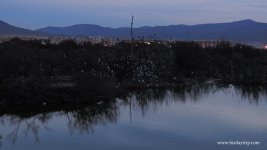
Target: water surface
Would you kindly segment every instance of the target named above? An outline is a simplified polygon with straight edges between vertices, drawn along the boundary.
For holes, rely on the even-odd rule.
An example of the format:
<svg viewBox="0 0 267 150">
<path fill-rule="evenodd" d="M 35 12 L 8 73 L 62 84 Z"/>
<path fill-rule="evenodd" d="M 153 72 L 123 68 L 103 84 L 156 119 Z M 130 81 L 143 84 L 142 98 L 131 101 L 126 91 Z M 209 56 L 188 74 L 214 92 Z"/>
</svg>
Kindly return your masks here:
<svg viewBox="0 0 267 150">
<path fill-rule="evenodd" d="M 99 150 L 104 149 L 115 150 L 119 149 L 158 150 L 166 149 L 171 150 L 222 149 L 224 150 L 233 149 L 237 150 L 242 149 L 264 150 L 267 146 L 267 108 L 266 91 L 262 88 L 247 88 L 230 86 L 196 85 L 195 86 L 175 89 L 154 89 L 132 90 L 128 91 L 127 94 L 117 98 L 113 101 L 107 102 L 101 102 L 95 105 L 81 106 L 76 106 L 70 105 L 61 108 L 48 106 L 36 109 L 21 110 L 16 108 L 14 111 L 2 110 L 0 116 L 0 132 L 1 150 L 56 150 L 60 149 L 71 150 L 77 149 L 81 150 L 94 149 Z M 261 142 L 257 145 L 217 145 L 221 141 L 246 141 Z"/>
</svg>

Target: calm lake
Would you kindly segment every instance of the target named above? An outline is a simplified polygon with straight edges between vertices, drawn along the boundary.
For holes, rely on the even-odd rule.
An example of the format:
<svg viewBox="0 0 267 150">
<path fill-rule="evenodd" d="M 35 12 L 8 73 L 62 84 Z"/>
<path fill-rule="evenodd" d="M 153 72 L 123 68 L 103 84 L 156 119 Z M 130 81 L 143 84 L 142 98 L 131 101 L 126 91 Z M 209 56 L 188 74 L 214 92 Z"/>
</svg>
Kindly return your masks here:
<svg viewBox="0 0 267 150">
<path fill-rule="evenodd" d="M 101 150 L 116 150 L 120 149 L 125 150 L 190 150 L 237 150 L 241 149 L 256 150 L 263 150 L 267 148 L 267 91 L 263 88 L 237 87 L 230 85 L 224 86 L 207 85 L 195 85 L 190 87 L 171 89 L 154 89 L 132 90 L 110 102 L 100 102 L 92 106 L 79 105 L 81 106 L 68 105 L 62 107 L 54 107 L 47 105 L 36 109 L 30 108 L 12 108 L 5 110 L 1 110 L 0 119 L 0 150 L 86 150 L 90 149 Z M 256 142 L 249 145 L 237 142 Z M 228 142 L 228 144 L 218 144 L 218 142 Z"/>
</svg>

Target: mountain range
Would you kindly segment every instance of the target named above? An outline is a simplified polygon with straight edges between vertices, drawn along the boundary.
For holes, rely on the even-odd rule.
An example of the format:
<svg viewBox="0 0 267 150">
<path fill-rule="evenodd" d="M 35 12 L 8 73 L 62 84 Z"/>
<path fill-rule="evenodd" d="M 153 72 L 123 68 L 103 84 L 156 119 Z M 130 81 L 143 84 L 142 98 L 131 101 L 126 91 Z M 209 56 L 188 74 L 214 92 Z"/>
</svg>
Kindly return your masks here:
<svg viewBox="0 0 267 150">
<path fill-rule="evenodd" d="M 150 39 L 159 39 L 192 40 L 217 40 L 222 39 L 231 41 L 242 42 L 267 42 L 267 23 L 261 23 L 248 19 L 244 20 L 226 23 L 201 24 L 197 25 L 180 25 L 158 26 L 151 27 L 147 26 L 135 28 L 133 30 L 136 39 L 141 38 Z M 76 36 L 99 36 L 112 38 L 125 39 L 130 39 L 130 28 L 128 27 L 113 28 L 100 26 L 91 24 L 80 24 L 71 26 L 63 27 L 47 27 L 39 29 L 34 31 L 26 29 L 16 27 L 8 24 L 0 20 L 0 35 L 53 35 Z"/>
<path fill-rule="evenodd" d="M 40 33 L 27 29 L 22 28 L 13 26 L 5 22 L 0 20 L 0 35 L 40 35 Z"/>
</svg>

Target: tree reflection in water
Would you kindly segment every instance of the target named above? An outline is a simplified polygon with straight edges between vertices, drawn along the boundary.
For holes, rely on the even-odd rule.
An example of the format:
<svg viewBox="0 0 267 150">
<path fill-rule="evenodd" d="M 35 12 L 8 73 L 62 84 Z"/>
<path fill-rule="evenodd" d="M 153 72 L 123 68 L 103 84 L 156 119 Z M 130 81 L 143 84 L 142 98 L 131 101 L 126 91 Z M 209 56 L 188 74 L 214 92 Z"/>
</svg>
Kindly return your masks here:
<svg viewBox="0 0 267 150">
<path fill-rule="evenodd" d="M 2 145 L 2 135 L 0 133 L 0 148 Z"/>
<path fill-rule="evenodd" d="M 205 84 L 196 84 L 192 86 L 185 86 L 173 88 L 163 89 L 131 90 L 124 98 L 119 98 L 125 101 L 124 105 L 129 105 L 130 116 L 131 118 L 131 113 L 132 109 L 140 110 L 143 115 L 150 110 L 155 111 L 163 105 L 170 105 L 173 103 L 179 102 L 184 103 L 188 100 L 195 102 L 199 101 L 203 96 L 210 94 L 214 94 L 217 92 L 222 91 L 226 94 L 235 94 L 241 97 L 242 100 L 247 100 L 251 103 L 258 104 L 262 97 L 267 97 L 267 87 L 259 86 L 253 86 L 241 85 L 235 86 L 227 84 L 219 84 L 207 83 Z"/>
<path fill-rule="evenodd" d="M 77 130 L 81 133 L 88 132 L 93 132 L 94 130 L 94 126 L 98 124 L 105 124 L 113 122 L 116 122 L 117 118 L 117 113 L 116 104 L 114 103 L 113 103 L 102 104 L 104 105 L 99 104 L 94 106 L 89 107 L 89 106 L 82 109 L 79 109 L 71 111 L 65 111 L 59 114 L 66 117 L 68 129 L 69 129 L 70 133 L 72 133 L 76 130 Z"/>
<path fill-rule="evenodd" d="M 67 126 L 71 134 L 76 130 L 81 133 L 90 132 L 94 132 L 94 126 L 98 124 L 104 124 L 112 122 L 116 122 L 117 118 L 117 111 L 116 104 L 113 102 L 104 103 L 100 103 L 88 106 L 71 106 L 69 105 L 65 107 L 58 107 L 58 108 L 54 106 L 45 108 L 41 108 L 40 106 L 37 106 L 34 108 L 31 107 L 22 109 L 26 111 L 15 112 L 16 108 L 9 110 L 5 115 L 3 111 L 0 114 L 1 125 L 9 128 L 12 130 L 5 136 L 9 140 L 14 144 L 15 144 L 18 138 L 19 134 L 23 134 L 26 138 L 30 133 L 35 137 L 35 142 L 39 143 L 39 132 L 41 128 L 50 131 L 49 122 L 53 117 L 57 117 L 64 118 L 67 122 Z M 40 109 L 36 108 L 36 107 L 40 107 Z"/>
<path fill-rule="evenodd" d="M 8 126 L 12 127 L 13 129 L 8 135 L 7 137 L 13 142 L 11 143 L 15 143 L 17 139 L 19 130 L 21 129 L 21 126 L 25 127 L 22 132 L 25 136 L 29 136 L 27 135 L 30 134 L 34 135 L 35 141 L 39 143 L 39 139 L 38 134 L 40 128 L 43 127 L 46 129 L 49 129 L 46 125 L 51 117 L 53 115 L 50 113 L 47 114 L 40 114 L 33 116 L 29 118 L 21 118 L 17 116 L 14 115 L 10 116 L 6 116 L 5 120 L 8 122 Z"/>
<path fill-rule="evenodd" d="M 35 142 L 39 142 L 39 132 L 41 128 L 47 131 L 51 130 L 49 126 L 49 121 L 53 119 L 53 117 L 59 117 L 66 121 L 66 125 L 68 128 L 71 135 L 76 131 L 83 133 L 89 133 L 94 132 L 94 127 L 100 124 L 105 124 L 118 121 L 117 120 L 119 112 L 118 111 L 121 104 L 113 100 L 107 100 L 96 104 L 84 105 L 83 104 L 77 105 L 70 104 L 62 106 L 47 106 L 7 107 L 0 108 L 0 125 L 11 129 L 11 131 L 5 135 L 0 132 L 0 147 L 2 144 L 4 136 L 13 143 L 17 141 L 19 134 L 23 134 L 26 138 L 29 135 L 33 135 L 35 139 Z M 237 86 L 218 84 L 197 84 L 193 86 L 183 86 L 174 88 L 162 89 L 151 89 L 129 90 L 122 92 L 117 99 L 121 99 L 122 105 L 129 106 L 130 118 L 132 109 L 137 109 L 141 111 L 143 115 L 150 110 L 156 111 L 159 106 L 166 105 L 170 105 L 175 102 L 179 102 L 184 103 L 188 100 L 196 102 L 206 94 L 217 93 L 215 92 L 222 91 L 229 93 L 233 92 L 252 103 L 258 104 L 259 101 L 262 96 L 266 97 L 267 93 L 266 87 L 262 87 Z"/>
</svg>

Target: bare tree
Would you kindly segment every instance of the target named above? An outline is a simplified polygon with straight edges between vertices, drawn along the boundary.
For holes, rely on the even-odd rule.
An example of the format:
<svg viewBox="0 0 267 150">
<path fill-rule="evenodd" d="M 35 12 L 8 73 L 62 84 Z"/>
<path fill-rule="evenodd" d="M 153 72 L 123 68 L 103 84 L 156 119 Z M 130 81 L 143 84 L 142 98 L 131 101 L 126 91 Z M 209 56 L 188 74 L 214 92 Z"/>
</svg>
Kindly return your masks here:
<svg viewBox="0 0 267 150">
<path fill-rule="evenodd" d="M 133 26 L 134 16 L 132 14 L 131 27 L 131 43 L 132 41 L 131 49 L 133 52 L 134 46 L 134 39 L 133 30 Z"/>
</svg>

